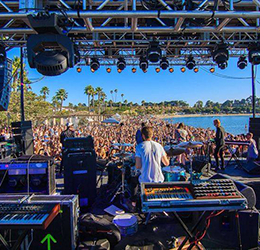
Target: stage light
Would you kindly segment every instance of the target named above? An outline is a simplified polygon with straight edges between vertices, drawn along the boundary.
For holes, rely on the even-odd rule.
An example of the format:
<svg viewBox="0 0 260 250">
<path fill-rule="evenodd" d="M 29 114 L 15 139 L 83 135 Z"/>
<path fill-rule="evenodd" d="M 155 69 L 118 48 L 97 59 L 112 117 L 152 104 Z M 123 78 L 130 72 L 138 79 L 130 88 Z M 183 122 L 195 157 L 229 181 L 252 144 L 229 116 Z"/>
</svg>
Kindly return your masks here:
<svg viewBox="0 0 260 250">
<path fill-rule="evenodd" d="M 161 57 L 161 48 L 159 46 L 159 42 L 153 41 L 154 42 L 150 42 L 149 47 L 147 51 L 147 57 L 150 62 L 154 62 L 154 63 L 159 61 Z"/>
<path fill-rule="evenodd" d="M 181 67 L 181 71 L 183 74 L 186 70 L 186 68 L 185 67 Z"/>
<path fill-rule="evenodd" d="M 147 69 L 142 71 L 145 73 L 147 73 Z"/>
<path fill-rule="evenodd" d="M 156 73 L 159 73 L 160 72 L 160 68 L 158 67 L 155 68 Z"/>
<path fill-rule="evenodd" d="M 136 68 L 132 68 L 132 73 L 136 73 L 137 69 Z"/>
<path fill-rule="evenodd" d="M 245 56 L 240 56 L 240 57 L 237 63 L 238 68 L 243 69 L 247 66 L 247 61 Z"/>
<path fill-rule="evenodd" d="M 122 70 L 118 68 L 117 71 L 119 73 L 123 72 L 122 71 Z"/>
<path fill-rule="evenodd" d="M 249 48 L 248 58 L 250 63 L 254 64 L 252 65 L 256 65 L 260 64 L 260 43 L 254 43 L 256 44 L 251 44 Z"/>
<path fill-rule="evenodd" d="M 52 76 L 59 75 L 67 71 L 68 69 L 73 67 L 79 62 L 80 56 L 73 42 L 66 36 L 68 23 L 68 19 L 66 18 L 60 17 L 56 14 L 42 13 L 38 15 L 28 15 L 28 19 L 31 27 L 35 30 L 37 34 L 30 35 L 27 41 L 27 48 L 28 62 L 31 68 L 36 68 L 38 72 L 44 75 L 48 76 Z"/>
<path fill-rule="evenodd" d="M 216 46 L 212 53 L 213 59 L 213 61 L 217 63 L 219 68 L 221 69 L 225 69 L 228 65 L 229 53 L 227 49 L 227 44 L 226 44 L 223 43 Z"/>
<path fill-rule="evenodd" d="M 213 73 L 215 72 L 215 68 L 211 67 L 213 68 L 210 68 L 210 72 Z"/>
<path fill-rule="evenodd" d="M 95 71 L 97 71 L 99 69 L 100 65 L 99 61 L 97 60 L 99 59 L 94 58 L 92 59 L 91 60 L 90 66 L 92 70 L 93 69 Z"/>
<path fill-rule="evenodd" d="M 77 67 L 77 72 L 80 73 L 81 73 L 82 70 L 81 67 Z"/>
<path fill-rule="evenodd" d="M 163 69 L 161 70 L 165 70 L 169 67 L 169 63 L 166 57 L 163 57 L 160 62 L 160 67 Z"/>
<path fill-rule="evenodd" d="M 106 69 L 107 73 L 111 73 L 111 68 L 108 68 Z"/>
<path fill-rule="evenodd" d="M 200 68 L 196 67 L 193 69 L 196 74 L 199 70 L 199 69 Z"/>
<path fill-rule="evenodd" d="M 172 73 L 174 72 L 174 69 L 173 68 L 169 68 L 169 72 Z"/>
<path fill-rule="evenodd" d="M 126 65 L 125 59 L 123 58 L 119 58 L 117 64 L 117 68 L 121 70 L 121 71 L 125 69 Z"/>
<path fill-rule="evenodd" d="M 148 69 L 148 62 L 146 58 L 142 57 L 140 59 L 139 66 L 143 71 Z"/>
<path fill-rule="evenodd" d="M 90 68 L 91 72 L 94 73 L 96 71 L 92 68 Z"/>
<path fill-rule="evenodd" d="M 192 70 L 195 66 L 195 62 L 192 56 L 189 56 L 186 62 L 186 67 L 190 70 Z"/>
</svg>

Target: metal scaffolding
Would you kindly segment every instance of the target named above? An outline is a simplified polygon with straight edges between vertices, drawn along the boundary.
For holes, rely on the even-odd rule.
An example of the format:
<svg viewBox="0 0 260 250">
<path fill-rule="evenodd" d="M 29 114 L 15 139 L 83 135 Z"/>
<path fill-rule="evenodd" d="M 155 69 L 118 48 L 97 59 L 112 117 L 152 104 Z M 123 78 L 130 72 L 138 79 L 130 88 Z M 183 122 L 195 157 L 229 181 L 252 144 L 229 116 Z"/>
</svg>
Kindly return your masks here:
<svg viewBox="0 0 260 250">
<path fill-rule="evenodd" d="M 72 22 L 68 28 L 68 35 L 80 49 L 81 59 L 80 65 L 89 63 L 90 58 L 96 57 L 100 59 L 101 65 L 115 65 L 118 57 L 123 57 L 127 60 L 127 64 L 133 65 L 137 64 L 140 56 L 146 52 L 150 41 L 155 40 L 160 42 L 161 49 L 172 65 L 185 65 L 185 59 L 192 53 L 198 65 L 213 65 L 211 52 L 215 45 L 224 41 L 229 45 L 230 57 L 239 57 L 242 53 L 246 55 L 248 46 L 252 43 L 258 41 L 258 34 L 260 30 L 260 0 L 225 0 L 221 1 L 215 0 L 176 0 L 172 1 L 158 0 L 106 0 L 102 1 L 96 0 L 71 1 L 59 0 L 36 0 L 32 1 L 26 0 L 18 1 L 10 0 L 0 1 L 0 29 L 1 43 L 9 50 L 15 47 L 26 46 L 28 35 L 37 33 L 29 26 L 28 15 L 42 12 L 55 13 L 59 16 L 66 17 Z"/>
</svg>

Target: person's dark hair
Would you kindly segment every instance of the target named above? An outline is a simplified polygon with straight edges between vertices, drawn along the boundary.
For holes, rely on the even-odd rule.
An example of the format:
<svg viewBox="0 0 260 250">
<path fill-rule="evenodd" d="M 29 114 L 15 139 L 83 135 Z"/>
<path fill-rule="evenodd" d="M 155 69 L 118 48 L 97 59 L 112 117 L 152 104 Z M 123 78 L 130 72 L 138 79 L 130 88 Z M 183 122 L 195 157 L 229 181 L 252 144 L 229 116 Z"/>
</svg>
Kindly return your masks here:
<svg viewBox="0 0 260 250">
<path fill-rule="evenodd" d="M 149 139 L 151 139 L 153 135 L 153 128 L 150 126 L 144 126 L 141 131 L 142 134 L 146 140 Z"/>
<path fill-rule="evenodd" d="M 181 122 L 180 124 L 179 122 L 178 129 L 180 129 L 184 128 L 184 124 Z"/>
<path fill-rule="evenodd" d="M 145 125 L 144 121 L 143 123 L 142 121 L 141 126 L 144 127 Z"/>
</svg>

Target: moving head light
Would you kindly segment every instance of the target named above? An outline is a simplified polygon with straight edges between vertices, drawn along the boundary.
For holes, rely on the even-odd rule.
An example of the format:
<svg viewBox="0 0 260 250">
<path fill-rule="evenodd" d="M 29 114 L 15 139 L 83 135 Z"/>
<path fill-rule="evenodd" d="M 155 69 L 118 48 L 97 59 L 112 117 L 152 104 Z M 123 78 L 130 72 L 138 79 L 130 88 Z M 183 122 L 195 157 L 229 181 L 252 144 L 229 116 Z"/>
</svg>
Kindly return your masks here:
<svg viewBox="0 0 260 250">
<path fill-rule="evenodd" d="M 147 52 L 147 57 L 149 61 L 155 63 L 159 61 L 161 57 L 162 52 L 160 47 L 159 46 L 159 42 L 157 42 L 153 41 L 152 43 L 151 41 L 148 49 Z"/>
<path fill-rule="evenodd" d="M 117 68 L 122 71 L 123 70 L 125 69 L 126 65 L 125 59 L 121 57 L 120 59 L 119 57 L 117 64 Z"/>
<path fill-rule="evenodd" d="M 217 63 L 219 68 L 221 69 L 225 69 L 226 68 L 228 64 L 229 54 L 227 47 L 227 46 L 228 45 L 223 43 L 216 46 L 212 53 L 213 59 L 213 61 Z"/>
<path fill-rule="evenodd" d="M 32 27 L 39 34 L 35 35 L 31 35 L 28 39 L 27 44 L 28 61 L 31 68 L 36 68 L 38 72 L 44 75 L 48 76 L 52 76 L 59 75 L 67 71 L 67 69 L 72 67 L 80 61 L 80 55 L 73 43 L 66 35 L 62 35 L 66 32 L 66 20 L 60 18 L 55 14 L 50 14 L 42 13 L 35 16 L 31 15 L 29 17 L 29 21 Z"/>
<path fill-rule="evenodd" d="M 237 63 L 238 68 L 243 69 L 247 66 L 247 61 L 245 56 L 240 56 L 240 57 Z"/>
<path fill-rule="evenodd" d="M 192 70 L 195 66 L 195 61 L 192 56 L 189 56 L 189 57 L 186 62 L 186 67 L 190 70 Z"/>
<path fill-rule="evenodd" d="M 248 58 L 249 62 L 253 64 L 254 65 L 259 65 L 260 63 L 260 43 L 254 43 L 256 44 L 252 44 L 249 48 Z"/>
<path fill-rule="evenodd" d="M 161 70 L 165 70 L 169 67 L 169 63 L 166 57 L 163 57 L 160 62 L 160 67 L 163 69 Z"/>
</svg>

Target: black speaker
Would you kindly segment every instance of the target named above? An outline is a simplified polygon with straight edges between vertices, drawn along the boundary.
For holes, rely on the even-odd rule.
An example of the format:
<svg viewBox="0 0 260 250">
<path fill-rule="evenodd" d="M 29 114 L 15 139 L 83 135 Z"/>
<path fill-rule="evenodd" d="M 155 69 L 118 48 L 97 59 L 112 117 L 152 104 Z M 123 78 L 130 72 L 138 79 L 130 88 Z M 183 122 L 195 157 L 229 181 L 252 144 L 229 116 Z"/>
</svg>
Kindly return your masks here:
<svg viewBox="0 0 260 250">
<path fill-rule="evenodd" d="M 210 249 L 239 249 L 238 230 L 236 218 L 236 212 L 231 212 L 225 211 L 225 212 L 216 217 L 211 218 L 210 226 L 204 239 L 205 243 L 204 246 L 208 242 Z M 248 250 L 249 249 L 258 249 L 259 225 L 259 212 L 255 209 L 251 210 L 242 210 L 238 212 L 239 223 L 241 236 L 242 249 Z"/>
<path fill-rule="evenodd" d="M 87 142 L 83 148 L 70 148 L 64 149 L 63 159 L 64 173 L 64 194 L 79 194 L 80 202 L 80 206 L 84 206 L 91 205 L 95 201 L 96 195 L 96 154 L 92 143 L 87 147 Z M 77 138 L 69 138 L 69 142 L 73 140 L 78 141 Z M 89 138 L 85 138 L 86 141 L 89 141 Z M 81 141 L 84 138 L 80 138 Z"/>
<path fill-rule="evenodd" d="M 258 150 L 260 149 L 260 118 L 250 118 L 249 121 L 249 132 L 253 133 L 253 137 L 256 142 Z"/>
<path fill-rule="evenodd" d="M 23 122 L 12 122 L 11 124 L 13 136 L 16 144 L 19 150 L 23 152 L 23 153 L 27 155 L 31 155 L 34 154 L 34 147 L 33 136 L 32 125 L 31 121 L 25 121 Z"/>
<path fill-rule="evenodd" d="M 10 59 L 6 58 L 3 58 L 5 59 L 1 62 L 0 63 L 0 111 L 7 111 L 8 109 L 9 102 L 11 90 L 10 82 L 12 75 L 12 62 Z"/>
<path fill-rule="evenodd" d="M 207 168 L 209 163 L 209 157 L 205 156 L 197 156 L 193 157 L 192 167 L 195 172 L 200 173 L 206 173 Z"/>
<path fill-rule="evenodd" d="M 250 174 L 260 174 L 260 163 L 255 161 L 250 161 L 245 164 L 243 164 L 243 169 Z"/>
</svg>

